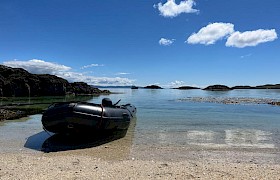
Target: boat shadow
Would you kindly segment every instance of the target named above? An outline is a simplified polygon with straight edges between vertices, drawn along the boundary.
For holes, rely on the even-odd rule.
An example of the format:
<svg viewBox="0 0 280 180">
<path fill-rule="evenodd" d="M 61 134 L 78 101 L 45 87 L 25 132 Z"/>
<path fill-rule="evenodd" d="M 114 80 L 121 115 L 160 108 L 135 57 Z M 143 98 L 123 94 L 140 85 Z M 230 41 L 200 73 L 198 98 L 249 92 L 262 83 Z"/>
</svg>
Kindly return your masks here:
<svg viewBox="0 0 280 180">
<path fill-rule="evenodd" d="M 24 147 L 35 150 L 44 152 L 46 153 L 72 150 L 89 148 L 99 146 L 113 141 L 122 138 L 126 135 L 127 131 L 128 130 L 119 130 L 117 131 L 99 132 L 95 133 L 85 134 L 74 134 L 70 135 L 58 134 L 49 134 L 43 131 L 34 135 L 30 136 L 27 140 L 24 146 Z"/>
</svg>

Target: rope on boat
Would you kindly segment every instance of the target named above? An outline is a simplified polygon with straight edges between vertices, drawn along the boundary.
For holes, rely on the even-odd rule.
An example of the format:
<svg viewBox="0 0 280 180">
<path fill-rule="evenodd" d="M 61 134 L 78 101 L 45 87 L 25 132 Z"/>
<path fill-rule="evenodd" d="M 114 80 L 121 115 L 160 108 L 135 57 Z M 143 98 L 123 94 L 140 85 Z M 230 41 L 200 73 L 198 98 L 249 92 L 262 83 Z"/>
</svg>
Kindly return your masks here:
<svg viewBox="0 0 280 180">
<path fill-rule="evenodd" d="M 52 136 L 46 129 L 43 125 L 43 129 L 49 136 L 50 138 Z"/>
<path fill-rule="evenodd" d="M 98 129 L 100 129 L 103 119 L 104 113 L 104 108 L 102 104 L 100 104 L 101 109 L 102 109 L 100 122 L 98 126 Z"/>
</svg>

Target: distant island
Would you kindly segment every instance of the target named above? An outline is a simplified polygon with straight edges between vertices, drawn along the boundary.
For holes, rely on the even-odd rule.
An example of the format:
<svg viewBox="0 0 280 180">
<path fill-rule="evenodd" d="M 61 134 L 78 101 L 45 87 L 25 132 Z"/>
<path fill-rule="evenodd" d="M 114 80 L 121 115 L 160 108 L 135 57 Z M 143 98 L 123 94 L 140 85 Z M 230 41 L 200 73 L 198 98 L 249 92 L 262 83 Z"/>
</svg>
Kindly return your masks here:
<svg viewBox="0 0 280 180">
<path fill-rule="evenodd" d="M 233 89 L 280 89 L 280 84 L 265 84 L 267 85 L 252 86 L 235 86 L 231 88 Z"/>
<path fill-rule="evenodd" d="M 134 85 L 130 87 L 132 88 L 130 89 L 138 89 L 140 88 Z"/>
<path fill-rule="evenodd" d="M 230 87 L 223 85 L 213 85 L 209 86 L 202 90 L 220 91 L 227 91 L 237 89 L 280 89 L 280 84 L 267 84 L 267 85 L 251 86 L 238 86 Z"/>
<path fill-rule="evenodd" d="M 239 86 L 229 87 L 225 85 L 221 85 L 217 84 L 218 85 L 211 85 L 201 90 L 216 91 L 226 91 L 238 89 L 280 89 L 280 84 L 271 84 L 255 86 Z M 197 87 L 186 86 L 182 86 L 177 88 L 171 88 L 174 89 L 184 90 L 201 89 Z"/>
<path fill-rule="evenodd" d="M 209 86 L 203 89 L 203 90 L 214 91 L 228 91 L 233 89 L 229 87 L 224 85 L 212 85 L 210 86 Z"/>
<path fill-rule="evenodd" d="M 147 89 L 164 89 L 162 87 L 155 85 L 150 85 L 143 88 Z"/>
<path fill-rule="evenodd" d="M 255 86 L 242 86 L 244 85 L 230 87 L 223 85 L 218 84 L 216 85 L 211 85 L 207 87 L 202 89 L 202 88 L 190 86 L 186 86 L 174 87 L 170 89 L 187 90 L 193 90 L 198 89 L 216 91 L 225 91 L 237 89 L 280 89 L 280 84 L 271 84 Z M 128 88 L 133 89 L 134 85 L 129 85 L 131 86 L 95 86 L 93 87 L 100 88 Z M 151 85 L 144 87 L 138 86 L 134 86 L 140 89 L 146 88 L 147 89 L 164 89 L 159 86 L 155 85 Z"/>
<path fill-rule="evenodd" d="M 183 86 L 176 88 L 171 88 L 173 89 L 186 90 L 197 89 L 201 89 L 197 87 L 187 86 Z"/>
</svg>

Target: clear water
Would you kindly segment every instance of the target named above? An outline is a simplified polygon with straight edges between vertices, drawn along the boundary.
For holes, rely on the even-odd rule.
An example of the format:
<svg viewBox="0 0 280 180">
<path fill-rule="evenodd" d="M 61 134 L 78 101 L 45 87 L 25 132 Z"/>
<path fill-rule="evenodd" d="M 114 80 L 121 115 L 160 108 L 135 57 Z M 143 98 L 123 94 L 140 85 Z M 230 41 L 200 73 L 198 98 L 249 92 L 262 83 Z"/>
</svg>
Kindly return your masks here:
<svg viewBox="0 0 280 180">
<path fill-rule="evenodd" d="M 138 109 L 137 118 L 137 124 L 135 130 L 135 144 L 149 144 L 167 146 L 201 146 L 205 148 L 263 148 L 279 148 L 280 131 L 280 107 L 263 104 L 229 105 L 225 104 L 196 102 L 184 101 L 177 100 L 179 99 L 190 97 L 240 97 L 259 98 L 280 99 L 280 90 L 237 90 L 225 92 L 212 92 L 200 90 L 177 90 L 171 89 L 155 90 L 137 89 L 139 90 L 119 89 L 124 94 L 112 95 L 109 97 L 114 101 L 121 99 L 125 102 L 130 102 L 136 105 Z"/>
<path fill-rule="evenodd" d="M 133 129 L 132 144 L 133 147 L 143 146 L 152 147 L 172 147 L 218 149 L 249 149 L 260 150 L 264 149 L 269 150 L 278 151 L 280 147 L 280 107 L 264 104 L 248 104 L 244 105 L 240 104 L 231 105 L 227 104 L 184 101 L 179 101 L 179 99 L 191 97 L 235 97 L 258 98 L 264 98 L 280 100 L 280 90 L 236 90 L 225 92 L 212 92 L 200 90 L 184 90 L 166 89 L 158 90 L 138 89 L 134 90 L 128 89 L 109 89 L 113 92 L 118 93 L 104 96 L 94 97 L 87 102 L 100 103 L 102 98 L 107 97 L 111 98 L 114 103 L 121 99 L 121 104 L 131 103 L 137 107 L 137 116 L 136 125 Z M 27 119 L 0 123 L 0 139 L 1 151 L 22 151 L 27 147 L 31 149 L 39 150 L 42 143 L 49 135 L 42 131 L 40 119 L 42 115 L 34 115 Z"/>
</svg>

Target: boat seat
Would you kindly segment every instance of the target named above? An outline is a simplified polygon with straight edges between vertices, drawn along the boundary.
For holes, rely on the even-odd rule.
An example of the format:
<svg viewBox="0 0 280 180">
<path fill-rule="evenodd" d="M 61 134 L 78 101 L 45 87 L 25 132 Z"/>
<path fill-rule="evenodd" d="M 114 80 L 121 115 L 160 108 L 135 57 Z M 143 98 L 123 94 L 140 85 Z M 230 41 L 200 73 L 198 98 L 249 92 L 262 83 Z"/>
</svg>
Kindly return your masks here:
<svg viewBox="0 0 280 180">
<path fill-rule="evenodd" d="M 105 107 L 112 107 L 113 106 L 112 101 L 110 98 L 103 98 L 102 101 L 102 106 Z"/>
</svg>

